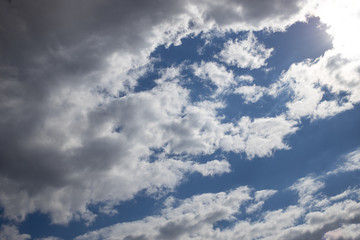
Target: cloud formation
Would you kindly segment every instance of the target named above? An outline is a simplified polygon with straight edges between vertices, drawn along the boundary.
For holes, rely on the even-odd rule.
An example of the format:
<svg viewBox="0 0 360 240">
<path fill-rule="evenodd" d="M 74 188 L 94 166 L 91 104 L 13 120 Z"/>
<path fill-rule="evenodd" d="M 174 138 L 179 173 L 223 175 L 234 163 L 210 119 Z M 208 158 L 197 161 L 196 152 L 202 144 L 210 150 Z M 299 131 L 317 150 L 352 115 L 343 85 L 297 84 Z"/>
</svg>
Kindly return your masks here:
<svg viewBox="0 0 360 240">
<path fill-rule="evenodd" d="M 7 147 L 0 152 L 0 202 L 6 218 L 23 221 L 29 213 L 38 211 L 49 214 L 53 223 L 65 224 L 76 218 L 91 222 L 97 217 L 87 209 L 90 203 L 102 203 L 110 207 L 134 197 L 139 191 L 145 190 L 150 194 L 173 190 L 182 180 L 185 173 L 198 172 L 204 176 L 211 176 L 230 172 L 230 164 L 225 160 L 212 160 L 202 164 L 191 159 L 191 155 L 212 154 L 218 149 L 246 154 L 248 158 L 269 156 L 276 150 L 290 148 L 284 141 L 284 137 L 297 131 L 300 117 L 323 118 L 351 108 L 359 101 L 359 59 L 353 55 L 343 53 L 335 49 L 314 62 L 309 61 L 296 64 L 283 74 L 279 82 L 267 90 L 255 85 L 238 87 L 235 93 L 243 95 L 246 102 L 255 102 L 265 94 L 276 96 L 279 91 L 291 90 L 295 96 L 287 105 L 288 111 L 277 116 L 253 118 L 245 115 L 233 122 L 223 122 L 217 111 L 226 107 L 220 100 L 191 102 L 188 89 L 181 84 L 181 76 L 175 73 L 169 77 L 160 76 L 155 87 L 147 91 L 136 92 L 137 80 L 153 67 L 153 60 L 148 56 L 160 45 L 180 44 L 182 37 L 215 31 L 220 32 L 263 29 L 282 30 L 297 21 L 303 21 L 314 5 L 305 1 L 274 0 L 268 1 L 227 1 L 220 3 L 213 1 L 112 1 L 32 1 L 18 0 L 8 4 L 5 0 L 0 2 L 0 144 Z M 169 221 L 160 216 L 148 219 L 164 222 L 162 226 L 150 231 L 151 237 L 181 237 L 184 229 L 191 233 L 206 229 L 212 236 L 231 234 L 213 231 L 211 226 L 220 219 L 230 220 L 245 199 L 251 199 L 249 189 L 244 187 L 225 193 L 195 197 L 177 207 L 168 207 L 164 214 L 182 211 L 186 204 L 206 207 L 209 203 L 213 208 L 200 214 L 190 212 L 188 218 L 194 222 L 184 224 L 188 219 L 180 216 Z M 247 39 L 228 42 L 220 55 L 224 62 L 243 68 L 257 69 L 265 65 L 273 50 L 257 42 L 250 32 Z M 232 71 L 216 62 L 203 62 L 193 65 L 195 76 L 211 81 L 217 88 L 216 97 L 238 83 Z M 262 227 L 268 228 L 271 220 L 280 220 L 279 228 L 288 226 L 285 220 L 297 219 L 304 210 L 297 207 L 290 207 L 282 211 L 269 212 Z M 141 221 L 120 227 L 130 229 L 137 227 L 152 228 L 151 224 Z M 332 100 L 323 100 L 324 87 L 339 98 Z M 123 237 L 145 239 L 147 233 L 140 232 L 136 235 L 129 234 Z M 2 232 L 8 234 L 18 234 L 12 227 L 4 226 Z M 259 210 L 263 200 L 257 200 L 251 211 Z M 345 214 L 349 209 L 340 205 L 335 207 L 341 208 Z M 349 202 L 349 206 L 357 207 L 357 203 Z M 247 76 L 245 80 L 252 81 L 253 77 Z M 26 239 L 27 235 L 20 235 L 20 239 Z M 340 98 L 343 91 L 348 95 Z"/>
<path fill-rule="evenodd" d="M 314 178 L 310 176 L 299 179 L 289 189 L 298 192 L 298 204 L 286 206 L 282 209 L 268 210 L 258 215 L 254 214 L 261 209 L 263 204 L 278 192 L 274 190 L 263 190 L 257 191 L 245 186 L 226 192 L 197 195 L 187 199 L 179 200 L 171 197 L 165 201 L 165 207 L 159 215 L 150 216 L 138 221 L 117 224 L 112 226 L 88 233 L 82 236 L 77 237 L 76 240 L 89 239 L 111 239 L 115 238 L 124 239 L 235 239 L 301 239 L 359 239 L 360 233 L 357 228 L 360 215 L 359 188 L 349 189 L 334 196 L 329 196 L 320 190 L 325 186 L 326 174 Z M 223 228 L 218 225 L 222 220 L 230 223 L 227 227 Z M 254 219 L 248 218 L 246 214 L 251 214 Z"/>
<path fill-rule="evenodd" d="M 0 234 L 0 238 L 6 240 L 28 240 L 31 238 L 30 235 L 26 234 L 20 234 L 18 230 L 15 226 L 8 225 L 4 225 L 1 227 Z"/>
</svg>

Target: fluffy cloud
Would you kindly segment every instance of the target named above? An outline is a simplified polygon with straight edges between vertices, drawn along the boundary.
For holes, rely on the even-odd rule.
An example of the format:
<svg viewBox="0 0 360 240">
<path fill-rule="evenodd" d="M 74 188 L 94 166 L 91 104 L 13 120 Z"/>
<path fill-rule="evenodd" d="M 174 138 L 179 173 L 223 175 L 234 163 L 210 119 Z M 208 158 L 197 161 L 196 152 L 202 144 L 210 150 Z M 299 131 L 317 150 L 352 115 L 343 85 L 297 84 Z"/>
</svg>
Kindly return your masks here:
<svg viewBox="0 0 360 240">
<path fill-rule="evenodd" d="M 169 198 L 166 203 L 166 208 L 162 211 L 162 215 L 149 217 L 143 220 L 130 223 L 120 224 L 94 232 L 85 235 L 77 238 L 77 240 L 84 239 L 110 239 L 114 237 L 122 239 L 183 239 L 198 236 L 198 232 L 204 232 L 211 231 L 213 223 L 223 219 L 231 220 L 232 215 L 236 213 L 241 205 L 251 199 L 250 194 L 250 189 L 246 187 L 240 187 L 227 193 L 223 192 L 212 194 L 205 194 L 194 196 L 191 198 L 183 200 L 178 200 L 173 198 Z"/>
<path fill-rule="evenodd" d="M 245 101 L 245 103 L 252 103 L 256 102 L 263 96 L 266 91 L 267 93 L 267 88 L 255 85 L 244 85 L 246 86 L 242 86 L 235 89 L 234 93 L 242 95 Z"/>
<path fill-rule="evenodd" d="M 217 89 L 216 90 L 215 95 L 222 93 L 227 90 L 232 86 L 236 85 L 236 82 L 233 75 L 232 71 L 227 71 L 225 67 L 213 62 L 206 62 L 208 63 L 201 62 L 201 64 L 200 65 L 196 64 L 193 66 L 195 76 L 197 76 L 203 79 L 211 81 L 211 83 L 215 85 Z"/>
<path fill-rule="evenodd" d="M 246 68 L 255 69 L 260 68 L 266 65 L 266 60 L 270 57 L 273 50 L 272 48 L 267 49 L 264 45 L 258 42 L 257 39 L 251 31 L 245 39 L 240 41 L 235 39 L 235 41 L 231 40 L 226 43 L 223 50 L 219 54 L 220 59 L 227 63 L 227 64 L 234 65 L 240 68 Z"/>
<path fill-rule="evenodd" d="M 288 120 L 283 116 L 276 116 L 278 117 L 266 118 L 257 118 L 253 120 L 248 117 L 242 117 L 233 127 L 229 129 L 229 133 L 222 138 L 220 144 L 224 150 L 238 152 L 245 152 L 250 159 L 256 156 L 262 157 L 271 155 L 273 150 L 280 149 L 289 149 L 282 139 L 289 134 L 294 133 L 297 129 L 297 121 Z"/>
<path fill-rule="evenodd" d="M 243 204 L 247 205 L 254 197 L 249 188 L 241 187 L 227 193 L 204 194 L 180 201 L 172 198 L 168 199 L 166 207 L 160 215 L 147 217 L 138 221 L 118 224 L 80 236 L 75 239 L 111 239 L 115 238 L 124 239 L 226 239 L 252 239 L 256 238 L 267 239 L 322 239 L 356 239 L 359 235 L 355 223 L 360 215 L 360 204 L 353 200 L 346 200 L 338 202 L 332 202 L 326 198 L 320 199 L 329 201 L 328 205 L 318 208 L 306 206 L 289 206 L 282 210 L 266 211 L 259 219 L 252 221 L 242 218 L 242 214 L 239 208 Z M 219 220 L 232 222 L 229 227 L 222 229 L 215 227 Z M 253 212 L 251 204 L 247 209 L 248 214 Z M 270 190 L 264 190 L 271 196 L 274 192 Z M 316 199 L 318 196 L 307 195 Z"/>
<path fill-rule="evenodd" d="M 282 75 L 281 81 L 274 85 L 281 85 L 281 88 L 291 91 L 293 95 L 292 100 L 287 103 L 288 111 L 287 113 L 290 118 L 298 119 L 302 117 L 308 117 L 313 119 L 329 117 L 346 110 L 351 109 L 353 105 L 360 102 L 358 88 L 360 83 L 358 73 L 359 61 L 351 61 L 335 51 L 327 51 L 324 56 L 314 61 L 308 61 L 292 65 L 288 71 Z M 326 99 L 324 95 L 328 93 L 333 98 Z"/>
</svg>

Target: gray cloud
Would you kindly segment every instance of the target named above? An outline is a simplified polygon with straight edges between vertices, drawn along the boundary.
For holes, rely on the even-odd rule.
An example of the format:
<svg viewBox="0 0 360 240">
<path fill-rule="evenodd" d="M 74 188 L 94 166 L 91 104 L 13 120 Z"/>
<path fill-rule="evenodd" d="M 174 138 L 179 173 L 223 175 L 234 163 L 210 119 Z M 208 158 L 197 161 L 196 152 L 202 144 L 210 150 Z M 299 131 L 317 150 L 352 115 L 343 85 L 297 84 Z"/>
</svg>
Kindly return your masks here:
<svg viewBox="0 0 360 240">
<path fill-rule="evenodd" d="M 26 234 L 20 234 L 18 230 L 15 226 L 7 225 L 3 225 L 0 230 L 0 238 L 6 240 L 28 240 L 30 239 L 30 235 Z"/>
</svg>

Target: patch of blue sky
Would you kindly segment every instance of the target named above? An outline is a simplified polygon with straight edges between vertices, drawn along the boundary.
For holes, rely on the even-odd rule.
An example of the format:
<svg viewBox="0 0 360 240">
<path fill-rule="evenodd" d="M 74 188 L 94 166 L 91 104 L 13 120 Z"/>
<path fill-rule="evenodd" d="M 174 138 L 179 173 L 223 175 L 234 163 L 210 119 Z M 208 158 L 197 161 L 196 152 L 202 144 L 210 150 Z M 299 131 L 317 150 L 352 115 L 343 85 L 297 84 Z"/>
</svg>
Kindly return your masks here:
<svg viewBox="0 0 360 240">
<path fill-rule="evenodd" d="M 357 187 L 358 188 L 360 184 L 360 171 L 358 170 L 353 170 L 355 171 L 351 171 L 334 175 L 331 176 L 325 179 L 325 185 L 324 189 L 322 189 L 323 194 L 327 196 L 334 196 L 343 192 L 348 189 L 356 188 Z"/>
<path fill-rule="evenodd" d="M 61 225 L 51 224 L 50 220 L 49 215 L 38 212 L 27 215 L 26 221 L 21 222 L 18 229 L 21 232 L 27 233 L 31 235 L 32 239 L 42 238 L 44 237 L 53 236 L 60 237 L 66 240 L 68 239 L 72 239 L 78 235 L 83 233 L 89 229 L 84 222 L 76 221 L 72 221 L 67 225 Z"/>
</svg>

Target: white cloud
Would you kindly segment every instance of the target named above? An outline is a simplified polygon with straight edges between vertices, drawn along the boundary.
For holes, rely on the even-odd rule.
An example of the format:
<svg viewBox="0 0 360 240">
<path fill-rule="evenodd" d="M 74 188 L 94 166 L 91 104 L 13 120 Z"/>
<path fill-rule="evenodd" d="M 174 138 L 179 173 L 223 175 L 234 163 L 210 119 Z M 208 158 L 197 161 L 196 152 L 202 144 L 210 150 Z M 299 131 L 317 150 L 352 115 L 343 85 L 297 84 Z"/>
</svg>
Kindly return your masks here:
<svg viewBox="0 0 360 240">
<path fill-rule="evenodd" d="M 329 203 L 320 207 L 313 204 L 295 206 L 291 205 L 283 209 L 266 211 L 259 215 L 254 215 L 254 220 L 243 217 L 240 206 L 245 206 L 248 214 L 253 214 L 256 210 L 256 202 L 261 199 L 260 205 L 277 191 L 271 190 L 263 190 L 255 192 L 246 187 L 241 187 L 232 191 L 212 194 L 201 194 L 185 200 L 178 200 L 170 197 L 165 204 L 165 209 L 158 215 L 150 216 L 138 221 L 118 224 L 79 236 L 76 240 L 87 239 L 111 239 L 115 238 L 124 239 L 229 239 L 282 239 L 286 240 L 305 239 L 356 239 L 359 234 L 356 222 L 360 215 L 360 203 L 354 200 L 347 199 L 334 201 L 320 193 L 316 193 L 318 188 L 311 190 L 302 191 L 299 201 L 305 198 L 312 198 L 316 202 L 325 201 Z M 222 229 L 215 227 L 219 220 L 229 221 L 231 224 L 227 227 Z M 353 193 L 359 193 L 359 189 L 353 189 Z M 298 182 L 308 182 L 303 179 Z"/>
<path fill-rule="evenodd" d="M 271 155 L 274 150 L 281 149 L 288 149 L 288 146 L 284 142 L 284 137 L 295 132 L 297 129 L 297 122 L 288 120 L 283 116 L 276 116 L 278 117 L 266 118 L 256 118 L 252 120 L 248 117 L 242 117 L 236 125 L 229 129 L 229 134 L 226 135 L 221 139 L 220 144 L 224 150 L 238 152 L 245 152 L 250 159 L 256 156 L 262 157 Z"/>
<path fill-rule="evenodd" d="M 245 186 L 226 192 L 200 194 L 187 199 L 181 200 L 170 197 L 165 201 L 163 210 L 157 215 L 147 217 L 141 220 L 117 224 L 79 236 L 76 240 L 87 239 L 111 239 L 115 238 L 124 239 L 222 239 L 273 239 L 288 240 L 307 239 L 311 240 L 324 239 L 357 239 L 360 233 L 358 229 L 358 220 L 360 216 L 360 188 L 348 189 L 334 196 L 329 196 L 320 191 L 324 186 L 324 179 L 329 176 L 325 174 L 315 177 L 308 176 L 301 178 L 291 185 L 290 189 L 299 192 L 298 205 L 291 205 L 275 210 L 266 210 L 259 214 L 255 211 L 260 209 L 264 202 L 279 191 L 267 189 L 256 191 Z M 217 221 L 229 221 L 229 226 L 222 228 L 216 227 Z M 246 214 L 252 214 L 252 221 L 247 215 L 243 215 L 242 209 L 246 209 Z"/>
<path fill-rule="evenodd" d="M 204 176 L 212 176 L 217 174 L 221 174 L 230 172 L 230 165 L 228 161 L 224 160 L 221 161 L 217 160 L 212 160 L 214 161 L 210 161 L 204 164 L 199 164 L 197 163 L 193 164 L 192 169 L 199 172 Z"/>
<path fill-rule="evenodd" d="M 201 65 L 195 64 L 193 66 L 195 76 L 197 76 L 201 78 L 206 80 L 210 80 L 217 88 L 215 95 L 217 95 L 226 92 L 231 87 L 235 85 L 236 85 L 236 81 L 234 80 L 234 76 L 231 70 L 229 71 L 223 66 L 214 62 L 201 62 Z"/>
<path fill-rule="evenodd" d="M 251 82 L 249 83 L 253 82 L 254 78 L 250 75 L 242 75 L 234 77 L 239 81 L 242 82 Z"/>
<path fill-rule="evenodd" d="M 282 89 L 291 91 L 293 94 L 292 100 L 286 104 L 288 109 L 287 113 L 290 118 L 297 119 L 304 117 L 308 117 L 314 119 L 332 116 L 349 109 L 353 108 L 353 104 L 357 104 L 360 100 L 358 96 L 360 92 L 358 92 L 360 82 L 357 70 L 360 62 L 350 61 L 332 50 L 325 53 L 325 55 L 313 62 L 309 61 L 292 65 L 288 71 L 284 73 L 280 80 L 276 85 L 280 84 Z M 329 93 L 334 99 L 328 100 L 324 99 L 325 91 L 329 91 Z M 341 93 L 347 93 L 346 97 L 341 98 Z M 275 90 L 277 87 L 272 86 Z"/>
<path fill-rule="evenodd" d="M 284 73 L 279 82 L 274 84 L 269 92 L 275 96 L 280 89 L 290 90 L 293 94 L 293 99 L 287 103 L 288 111 L 287 113 L 290 118 L 298 119 L 302 117 L 307 117 L 313 119 L 325 118 L 353 108 L 353 105 L 360 103 L 360 78 L 359 74 L 360 60 L 360 49 L 358 44 L 360 36 L 359 34 L 354 34 L 354 30 L 360 23 L 360 19 L 358 13 L 360 10 L 360 5 L 357 1 L 349 0 L 339 2 L 329 1 L 319 1 L 312 14 L 320 17 L 321 22 L 328 26 L 327 31 L 332 36 L 333 49 L 326 51 L 324 55 L 313 61 L 309 60 L 294 64 Z M 332 95 L 332 99 L 323 99 L 327 91 L 329 95 Z"/>
<path fill-rule="evenodd" d="M 246 39 L 240 41 L 238 40 L 233 41 L 233 40 L 228 41 L 224 46 L 224 49 L 219 53 L 219 58 L 228 64 L 236 66 L 240 68 L 246 68 L 255 69 L 260 68 L 266 65 L 266 60 L 270 57 L 273 50 L 272 48 L 267 49 L 264 45 L 258 42 L 254 34 L 250 31 Z"/>
<path fill-rule="evenodd" d="M 245 100 L 245 103 L 254 103 L 258 101 L 264 94 L 267 90 L 267 88 L 255 85 L 244 85 L 246 86 L 242 86 L 235 89 L 234 93 L 241 94 Z"/>
<path fill-rule="evenodd" d="M 182 200 L 177 200 L 172 198 L 168 200 L 166 208 L 162 210 L 161 215 L 148 217 L 144 219 L 135 222 L 119 224 L 86 234 L 77 238 L 77 240 L 86 239 L 111 239 L 115 237 L 122 239 L 184 239 L 198 236 L 198 233 L 213 232 L 212 225 L 219 220 L 226 219 L 231 220 L 232 215 L 236 213 L 241 205 L 250 199 L 250 189 L 246 187 L 240 187 L 227 193 L 223 192 L 212 194 L 205 194 L 194 196 L 188 199 Z"/>
<path fill-rule="evenodd" d="M 309 204 L 313 204 L 313 195 L 322 188 L 324 187 L 324 183 L 311 177 L 305 177 L 300 179 L 295 183 L 289 189 L 297 191 L 299 195 L 299 204 L 302 205 Z"/>
<path fill-rule="evenodd" d="M 261 190 L 255 192 L 254 203 L 247 207 L 246 212 L 246 213 L 251 214 L 255 212 L 260 210 L 264 204 L 266 200 L 278 192 L 275 190 Z"/>
<path fill-rule="evenodd" d="M 347 154 L 348 155 L 343 156 L 342 160 L 343 160 L 336 169 L 333 170 L 328 172 L 327 174 L 331 175 L 332 174 L 338 174 L 344 172 L 356 171 L 360 170 L 360 149 L 358 149 L 354 151 Z"/>
</svg>

